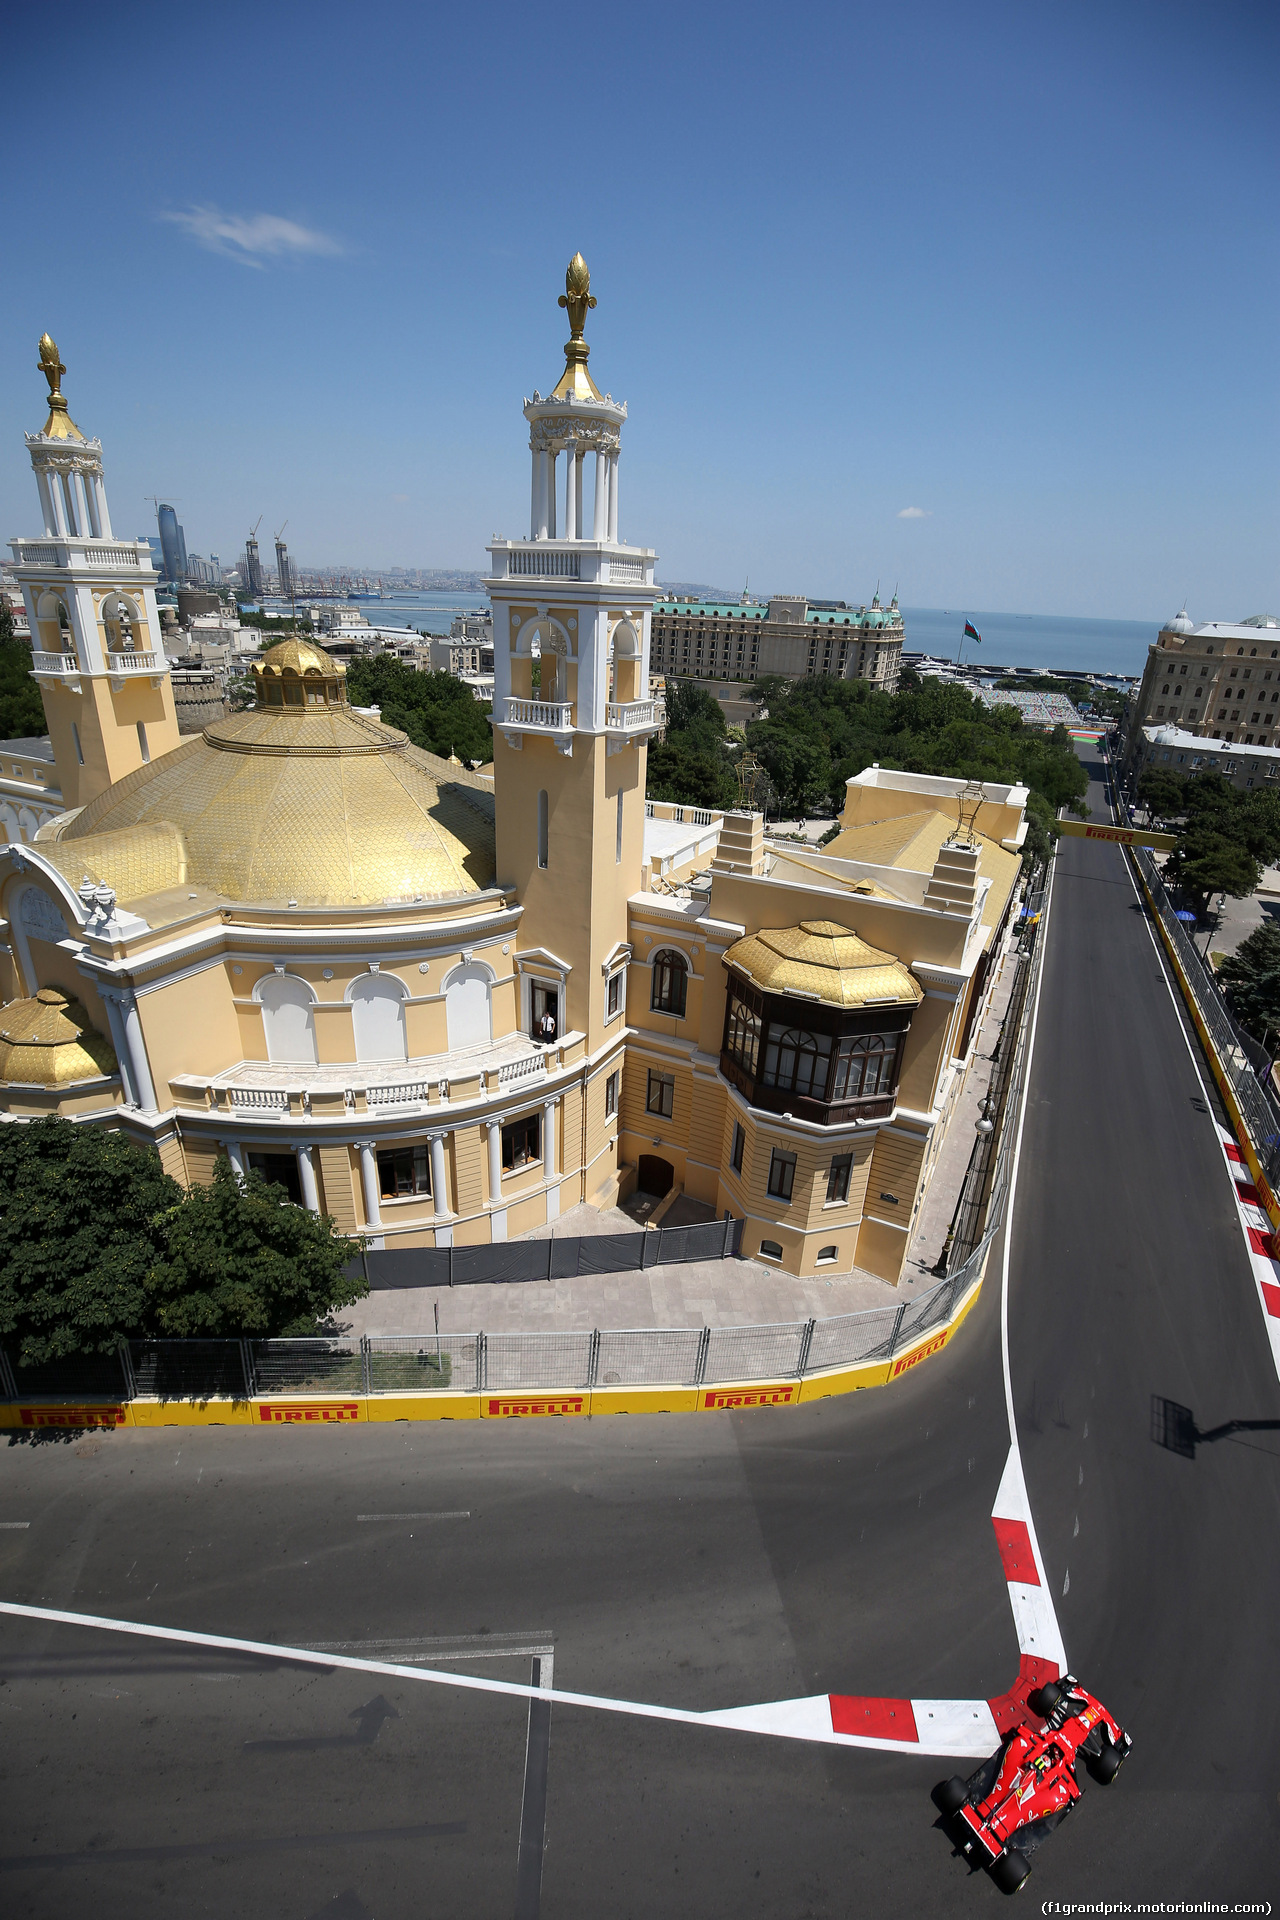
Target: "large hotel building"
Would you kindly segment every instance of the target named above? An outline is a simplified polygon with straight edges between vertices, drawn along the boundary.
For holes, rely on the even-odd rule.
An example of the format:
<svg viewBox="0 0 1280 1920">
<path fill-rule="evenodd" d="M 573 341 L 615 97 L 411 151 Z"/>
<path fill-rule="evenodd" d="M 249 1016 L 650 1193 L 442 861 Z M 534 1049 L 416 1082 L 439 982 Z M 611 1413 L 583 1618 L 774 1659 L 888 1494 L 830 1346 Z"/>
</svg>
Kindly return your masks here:
<svg viewBox="0 0 1280 1920">
<path fill-rule="evenodd" d="M 887 608 L 881 607 L 878 592 L 869 606 L 850 607 L 842 602 L 811 602 L 802 596 L 775 596 L 765 605 L 658 598 L 652 607 L 652 672 L 715 682 L 749 681 L 775 674 L 797 679 L 819 676 L 866 680 L 888 693 L 898 690 L 904 634 L 896 593 Z"/>
</svg>

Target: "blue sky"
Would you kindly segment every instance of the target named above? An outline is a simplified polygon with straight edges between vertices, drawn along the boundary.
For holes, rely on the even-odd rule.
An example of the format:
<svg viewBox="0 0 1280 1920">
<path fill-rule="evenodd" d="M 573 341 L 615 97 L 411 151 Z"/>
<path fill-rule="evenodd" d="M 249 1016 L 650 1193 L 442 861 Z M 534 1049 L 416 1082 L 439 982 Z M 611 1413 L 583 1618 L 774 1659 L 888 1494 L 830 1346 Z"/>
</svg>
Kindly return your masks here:
<svg viewBox="0 0 1280 1920">
<path fill-rule="evenodd" d="M 621 471 L 621 535 L 659 549 L 659 577 L 857 599 L 897 585 L 904 603 L 1155 619 L 1187 601 L 1205 619 L 1280 609 L 1275 91 L 1280 74 L 1280 16 L 1272 6 L 1157 4 L 659 5 L 562 10 L 364 5 L 85 6 L 70 0 L 49 23 L 30 7 L 9 20 L 2 125 L 8 294 L 0 309 L 0 532 L 36 531 L 35 494 L 20 436 L 44 419 L 34 345 L 46 326 L 60 343 L 73 417 L 103 440 L 116 531 L 154 531 L 150 493 L 175 500 L 192 549 L 231 559 L 259 514 L 304 563 L 482 567 L 487 537 L 526 531 L 529 475 L 522 398 L 561 370 L 563 266 L 579 246 L 593 270 L 592 373 L 630 406 Z"/>
</svg>

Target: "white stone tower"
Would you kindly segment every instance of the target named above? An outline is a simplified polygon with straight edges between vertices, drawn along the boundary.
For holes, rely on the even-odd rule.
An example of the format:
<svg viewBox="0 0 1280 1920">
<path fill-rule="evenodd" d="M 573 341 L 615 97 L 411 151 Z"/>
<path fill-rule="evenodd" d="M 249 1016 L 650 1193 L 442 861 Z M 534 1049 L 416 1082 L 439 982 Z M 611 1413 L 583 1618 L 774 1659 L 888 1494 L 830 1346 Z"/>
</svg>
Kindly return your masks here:
<svg viewBox="0 0 1280 1920">
<path fill-rule="evenodd" d="M 65 369 L 48 334 L 41 337 L 39 365 L 49 383 L 49 417 L 41 434 L 25 436 L 38 487 L 44 525 L 43 537 L 12 539 L 15 578 L 23 589 L 32 639 L 33 673 L 40 687 L 63 796 L 69 808 L 80 807 L 117 780 L 178 745 L 179 738 L 170 677 L 160 638 L 150 548 L 144 543 L 114 539 L 104 486 L 101 441 L 87 440 L 72 420 L 59 385 Z"/>
<path fill-rule="evenodd" d="M 494 732 L 498 878 L 517 887 L 525 910 L 519 945 L 548 954 L 562 982 L 559 1024 L 587 1033 L 593 1050 L 604 1032 L 607 969 L 626 945 L 626 898 L 639 887 L 643 852 L 645 771 L 648 741 L 664 721 L 662 705 L 649 696 L 648 674 L 655 552 L 619 541 L 618 462 L 626 405 L 601 395 L 587 370 L 586 313 L 594 305 L 586 263 L 578 253 L 569 265 L 562 305 L 572 326 L 564 373 L 551 395 L 526 401 L 532 467 L 529 539 L 491 543 L 495 681 Z M 589 456 L 593 464 L 589 526 L 584 509 L 584 470 Z"/>
</svg>

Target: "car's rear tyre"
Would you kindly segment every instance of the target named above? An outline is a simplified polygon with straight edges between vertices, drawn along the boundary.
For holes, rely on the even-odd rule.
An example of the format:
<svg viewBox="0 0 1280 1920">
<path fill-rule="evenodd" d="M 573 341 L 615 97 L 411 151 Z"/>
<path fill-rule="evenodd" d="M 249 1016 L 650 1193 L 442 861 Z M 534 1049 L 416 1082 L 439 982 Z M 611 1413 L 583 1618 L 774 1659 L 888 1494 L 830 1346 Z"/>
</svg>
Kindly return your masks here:
<svg viewBox="0 0 1280 1920">
<path fill-rule="evenodd" d="M 1050 1681 L 1028 1696 L 1028 1704 L 1033 1712 L 1046 1718 L 1066 1696 L 1066 1690 L 1056 1682 Z"/>
<path fill-rule="evenodd" d="M 968 1800 L 968 1789 L 966 1781 L 957 1775 L 938 1787 L 935 1797 L 939 1810 L 946 1815 L 955 1815 Z"/>
<path fill-rule="evenodd" d="M 1030 1864 L 1017 1849 L 1006 1849 L 996 1860 L 992 1868 L 992 1878 L 1001 1891 L 1007 1894 L 1014 1894 L 1024 1885 L 1030 1873 Z"/>
<path fill-rule="evenodd" d="M 1123 1763 L 1125 1755 L 1120 1747 L 1104 1739 L 1098 1754 L 1087 1761 L 1090 1776 L 1099 1784 L 1108 1785 L 1114 1781 Z"/>
</svg>

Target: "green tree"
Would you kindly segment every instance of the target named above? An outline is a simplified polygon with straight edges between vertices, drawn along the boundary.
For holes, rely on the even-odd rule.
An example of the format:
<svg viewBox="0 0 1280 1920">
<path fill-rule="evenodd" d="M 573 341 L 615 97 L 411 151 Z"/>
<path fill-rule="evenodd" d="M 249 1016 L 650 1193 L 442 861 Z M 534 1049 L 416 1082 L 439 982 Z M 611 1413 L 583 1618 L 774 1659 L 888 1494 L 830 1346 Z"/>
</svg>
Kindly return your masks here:
<svg viewBox="0 0 1280 1920">
<path fill-rule="evenodd" d="M 1269 918 L 1245 939 L 1234 955 L 1227 958 L 1218 969 L 1217 979 L 1229 989 L 1232 1008 L 1243 1026 L 1261 1041 L 1268 1031 L 1280 1032 L 1280 925 Z"/>
<path fill-rule="evenodd" d="M 251 1174 L 242 1190 L 225 1160 L 219 1162 L 212 1188 L 187 1192 L 163 1170 L 155 1150 L 137 1146 L 118 1133 L 52 1117 L 0 1130 L 0 1336 L 21 1365 L 39 1364 L 71 1354 L 108 1351 L 123 1337 L 278 1335 L 313 1331 L 316 1319 L 360 1296 L 365 1288 L 341 1275 L 355 1248 L 334 1232 L 332 1221 L 288 1204 L 281 1191 Z"/>
<path fill-rule="evenodd" d="M 652 799 L 721 810 L 734 807 L 740 802 L 736 776 L 725 754 L 699 746 L 695 737 L 691 742 L 684 734 L 668 735 L 667 739 L 650 747 L 648 758 L 646 796 Z"/>
<path fill-rule="evenodd" d="M 38 686 L 31 677 L 32 655 L 30 647 L 23 641 L 13 636 L 11 619 L 8 641 L 0 639 L 0 739 L 43 737 L 47 731 L 47 722 Z"/>
<path fill-rule="evenodd" d="M 1137 798 L 1152 814 L 1164 818 L 1172 818 L 1181 814 L 1185 808 L 1187 782 L 1182 776 L 1162 767 L 1149 767 L 1140 775 L 1136 788 Z"/>
<path fill-rule="evenodd" d="M 330 1311 L 350 1304 L 367 1291 L 364 1281 L 347 1278 L 342 1271 L 358 1250 L 356 1242 L 337 1236 L 331 1219 L 288 1203 L 280 1189 L 251 1172 L 242 1186 L 225 1157 L 218 1158 L 211 1186 L 193 1187 L 163 1219 L 163 1252 L 148 1302 L 150 1323 L 163 1337 L 283 1337 L 309 1334 Z"/>
<path fill-rule="evenodd" d="M 461 760 L 488 762 L 493 754 L 489 706 L 476 701 L 467 685 L 448 672 L 418 671 L 392 654 L 353 658 L 347 669 L 347 694 L 353 705 L 380 707 L 383 721 L 407 734 L 412 743 L 446 760 L 452 752 Z"/>
<path fill-rule="evenodd" d="M 1261 875 L 1257 860 L 1241 843 L 1208 826 L 1188 825 L 1182 832 L 1166 866 L 1166 877 L 1184 890 L 1199 903 L 1199 911 L 1204 912 L 1213 895 L 1222 894 L 1241 899 L 1256 891 Z"/>
</svg>

